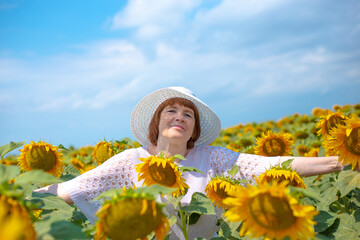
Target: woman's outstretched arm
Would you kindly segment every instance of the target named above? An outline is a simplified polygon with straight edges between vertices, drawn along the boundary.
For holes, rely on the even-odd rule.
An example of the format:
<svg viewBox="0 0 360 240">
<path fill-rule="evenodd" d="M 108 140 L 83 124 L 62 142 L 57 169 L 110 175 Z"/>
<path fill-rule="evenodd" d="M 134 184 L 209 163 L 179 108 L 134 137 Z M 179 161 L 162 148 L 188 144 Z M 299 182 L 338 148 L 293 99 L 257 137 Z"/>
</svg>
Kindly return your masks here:
<svg viewBox="0 0 360 240">
<path fill-rule="evenodd" d="M 312 176 L 322 174 L 330 173 L 340 171 L 342 171 L 344 167 L 338 160 L 338 156 L 320 157 L 300 157 L 286 156 L 282 156 L 284 157 L 280 157 L 280 162 L 283 162 L 290 159 L 294 159 L 292 163 L 292 168 L 297 171 L 300 175 L 305 176 Z"/>
<path fill-rule="evenodd" d="M 73 202 L 70 197 L 68 193 L 64 190 L 61 183 L 57 183 L 59 184 L 54 184 L 38 189 L 34 190 L 34 192 L 43 193 L 48 193 L 61 197 L 66 203 L 70 204 L 74 203 Z"/>
</svg>

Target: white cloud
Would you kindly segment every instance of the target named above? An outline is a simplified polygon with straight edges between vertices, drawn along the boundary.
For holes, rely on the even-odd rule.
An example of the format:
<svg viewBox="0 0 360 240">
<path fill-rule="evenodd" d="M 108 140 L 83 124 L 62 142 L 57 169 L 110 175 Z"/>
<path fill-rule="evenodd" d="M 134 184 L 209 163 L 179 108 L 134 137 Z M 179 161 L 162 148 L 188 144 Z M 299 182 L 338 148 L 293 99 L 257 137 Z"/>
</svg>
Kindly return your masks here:
<svg viewBox="0 0 360 240">
<path fill-rule="evenodd" d="M 186 14 L 194 9 L 200 2 L 199 0 L 166 0 L 168 1 L 158 0 L 149 1 L 143 0 L 131 0 L 125 8 L 120 11 L 110 20 L 110 29 L 132 28 L 136 28 L 136 36 L 140 38 L 153 38 L 162 34 L 174 31 L 178 28 L 183 25 L 186 20 Z"/>
<path fill-rule="evenodd" d="M 232 23 L 232 21 L 238 21 L 245 18 L 256 15 L 273 8 L 285 1 L 283 0 L 265 0 L 259 1 L 237 0 L 223 0 L 220 4 L 209 10 L 204 9 L 198 12 L 196 16 L 195 21 L 199 24 L 205 24 L 209 26 L 213 24 L 217 25 L 226 23 L 227 24 Z"/>
<path fill-rule="evenodd" d="M 222 89 L 226 98 L 240 94 L 253 97 L 266 96 L 283 92 L 297 94 L 323 85 L 336 86 L 338 80 L 349 81 L 360 74 L 353 59 L 357 59 L 360 55 L 359 51 L 333 50 L 326 45 L 328 40 L 319 43 L 315 41 L 320 35 L 310 29 L 300 35 L 295 34 L 283 35 L 278 38 L 272 37 L 278 26 L 268 30 L 269 37 L 261 38 L 267 35 L 256 29 L 254 36 L 248 36 L 249 31 L 236 28 L 239 19 L 256 16 L 260 22 L 271 21 L 267 18 L 261 19 L 263 14 L 281 7 L 284 1 L 245 1 L 225 0 L 214 6 L 200 5 L 200 1 L 155 1 L 133 0 L 112 18 L 112 29 L 135 28 L 137 37 L 144 36 L 134 40 L 132 35 L 118 39 L 105 40 L 73 46 L 78 52 L 40 58 L 34 58 L 30 61 L 11 59 L 3 59 L 0 63 L 0 81 L 12 82 L 18 86 L 26 86 L 9 89 L 7 99 L 18 94 L 23 95 L 23 103 L 40 111 L 83 108 L 102 109 L 127 99 L 133 100 L 157 88 L 172 85 L 182 85 L 192 87 L 205 94 L 206 92 L 217 93 Z M 248 44 L 249 39 L 256 39 L 255 43 Z M 255 34 L 261 32 L 261 36 Z"/>
</svg>

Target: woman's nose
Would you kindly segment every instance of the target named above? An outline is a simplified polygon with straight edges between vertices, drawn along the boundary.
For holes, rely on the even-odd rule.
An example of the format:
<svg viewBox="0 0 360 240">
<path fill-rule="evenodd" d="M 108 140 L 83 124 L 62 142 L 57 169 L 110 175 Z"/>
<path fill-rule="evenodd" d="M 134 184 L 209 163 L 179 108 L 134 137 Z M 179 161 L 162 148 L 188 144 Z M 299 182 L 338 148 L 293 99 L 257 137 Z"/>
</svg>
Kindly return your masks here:
<svg viewBox="0 0 360 240">
<path fill-rule="evenodd" d="M 183 118 L 182 113 L 181 115 L 180 113 L 176 115 L 176 119 L 175 120 L 177 121 L 184 122 L 184 116 Z"/>
</svg>

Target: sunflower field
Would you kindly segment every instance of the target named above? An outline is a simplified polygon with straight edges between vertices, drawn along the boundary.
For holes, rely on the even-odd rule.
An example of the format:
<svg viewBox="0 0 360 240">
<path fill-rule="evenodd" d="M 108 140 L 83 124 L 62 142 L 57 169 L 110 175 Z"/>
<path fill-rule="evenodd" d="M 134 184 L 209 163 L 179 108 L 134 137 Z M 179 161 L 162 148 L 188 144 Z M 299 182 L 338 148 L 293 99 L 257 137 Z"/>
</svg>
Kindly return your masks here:
<svg viewBox="0 0 360 240">
<path fill-rule="evenodd" d="M 93 226 L 74 204 L 68 204 L 60 197 L 47 193 L 41 193 L 34 190 L 72 179 L 100 165 L 113 156 L 127 149 L 140 147 L 140 144 L 128 138 L 110 141 L 102 140 L 95 145 L 78 148 L 53 145 L 44 141 L 34 142 L 11 142 L 0 147 L 0 239 L 12 240 L 29 239 L 169 239 L 170 226 L 178 223 L 186 238 L 189 224 L 203 214 L 215 214 L 215 208 L 225 209 L 219 218 L 217 236 L 211 240 L 230 239 L 360 239 L 360 104 L 342 106 L 336 105 L 331 109 L 314 108 L 312 113 L 302 115 L 296 114 L 286 116 L 277 121 L 253 122 L 222 129 L 219 136 L 211 145 L 225 147 L 237 152 L 267 156 L 301 156 L 306 157 L 339 156 L 338 164 L 343 167 L 343 171 L 308 177 L 301 177 L 291 166 L 291 160 L 267 170 L 252 182 L 245 182 L 233 177 L 239 171 L 235 167 L 230 170 L 227 176 L 218 176 L 210 180 L 205 190 L 206 194 L 194 193 L 189 206 L 181 206 L 179 199 L 188 187 L 180 175 L 185 171 L 199 171 L 195 169 L 185 169 L 174 163 L 174 158 L 183 158 L 179 155 L 168 158 L 164 156 L 153 156 L 147 159 L 140 159 L 143 163 L 137 166 L 137 171 L 147 185 L 141 188 L 116 189 L 101 193 L 97 198 L 102 201 L 102 206 L 97 214 L 99 220 Z M 177 216 L 167 216 L 162 210 L 164 206 L 155 200 L 160 196 L 165 195 L 178 211 Z M 171 174 L 164 178 L 161 171 L 174 172 L 174 180 L 170 185 Z M 153 179 L 146 178 L 148 170 L 158 177 Z"/>
</svg>

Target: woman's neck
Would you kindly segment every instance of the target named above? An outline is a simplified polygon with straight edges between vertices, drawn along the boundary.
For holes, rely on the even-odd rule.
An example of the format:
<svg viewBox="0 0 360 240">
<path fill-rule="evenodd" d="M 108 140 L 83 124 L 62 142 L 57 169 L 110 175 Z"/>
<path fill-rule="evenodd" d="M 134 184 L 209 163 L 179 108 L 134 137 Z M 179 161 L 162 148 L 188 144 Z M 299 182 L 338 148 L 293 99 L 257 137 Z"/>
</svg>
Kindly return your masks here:
<svg viewBox="0 0 360 240">
<path fill-rule="evenodd" d="M 173 156 L 177 154 L 179 154 L 185 157 L 188 154 L 189 150 L 186 145 L 182 144 L 178 144 L 164 143 L 158 142 L 157 145 L 158 146 L 150 145 L 148 151 L 149 149 L 150 154 L 155 155 L 159 155 L 162 151 L 166 157 Z"/>
</svg>

